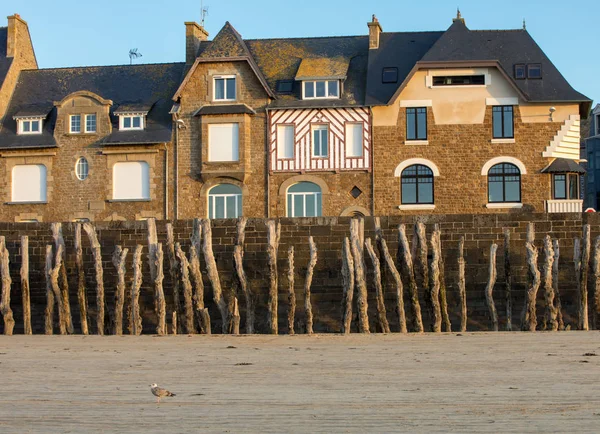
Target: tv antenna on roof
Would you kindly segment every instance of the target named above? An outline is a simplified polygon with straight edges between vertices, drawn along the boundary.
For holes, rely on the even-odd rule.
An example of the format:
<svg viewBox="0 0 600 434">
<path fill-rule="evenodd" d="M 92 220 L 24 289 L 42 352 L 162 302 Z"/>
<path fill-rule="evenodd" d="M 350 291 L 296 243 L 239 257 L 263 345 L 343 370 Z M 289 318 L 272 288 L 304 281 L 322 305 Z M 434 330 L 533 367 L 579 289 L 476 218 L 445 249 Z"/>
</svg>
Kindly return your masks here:
<svg viewBox="0 0 600 434">
<path fill-rule="evenodd" d="M 138 49 L 136 48 L 129 50 L 130 66 L 133 62 L 133 60 L 138 58 L 142 57 L 142 54 L 138 52 Z"/>
<path fill-rule="evenodd" d="M 203 0 L 201 0 L 201 26 L 204 26 L 205 21 L 205 17 L 208 16 L 208 6 L 204 8 L 204 4 Z"/>
</svg>

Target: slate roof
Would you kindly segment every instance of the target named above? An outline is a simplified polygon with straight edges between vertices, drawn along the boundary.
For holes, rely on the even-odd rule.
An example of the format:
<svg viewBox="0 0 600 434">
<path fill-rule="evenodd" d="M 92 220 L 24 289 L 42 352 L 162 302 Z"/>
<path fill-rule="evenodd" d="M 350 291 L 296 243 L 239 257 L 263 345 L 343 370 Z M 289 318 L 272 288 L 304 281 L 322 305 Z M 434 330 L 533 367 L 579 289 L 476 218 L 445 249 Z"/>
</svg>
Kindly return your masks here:
<svg viewBox="0 0 600 434">
<path fill-rule="evenodd" d="M 323 78 L 338 79 L 345 79 L 347 74 L 350 59 L 337 56 L 333 58 L 310 58 L 302 60 L 295 78 L 297 80 L 311 80 Z"/>
<path fill-rule="evenodd" d="M 582 174 L 587 173 L 585 169 L 574 161 L 569 159 L 557 158 L 547 167 L 540 172 L 543 173 L 578 173 Z"/>
<path fill-rule="evenodd" d="M 89 91 L 114 102 L 111 108 L 111 120 L 113 124 L 113 134 L 102 139 L 97 145 L 135 144 L 145 144 L 169 142 L 171 138 L 172 117 L 169 112 L 173 104 L 171 98 L 181 81 L 185 65 L 181 63 L 166 64 L 132 65 L 30 70 L 21 73 L 6 116 L 0 132 L 0 149 L 10 149 L 56 147 L 53 131 L 56 120 L 56 109 L 54 103 L 77 91 Z M 32 106 L 48 107 L 47 116 L 42 135 L 16 135 L 17 122 L 12 118 L 17 114 L 30 111 Z M 151 107 L 147 116 L 146 128 L 142 131 L 118 131 L 118 117 L 113 114 L 122 106 Z"/>
<path fill-rule="evenodd" d="M 12 63 L 13 59 L 7 57 L 7 41 L 8 27 L 0 27 L 0 88 L 1 88 Z"/>
<path fill-rule="evenodd" d="M 195 112 L 193 116 L 210 115 L 235 114 L 251 114 L 253 115 L 257 113 L 246 104 L 232 104 L 230 105 L 210 105 L 204 106 Z"/>
</svg>

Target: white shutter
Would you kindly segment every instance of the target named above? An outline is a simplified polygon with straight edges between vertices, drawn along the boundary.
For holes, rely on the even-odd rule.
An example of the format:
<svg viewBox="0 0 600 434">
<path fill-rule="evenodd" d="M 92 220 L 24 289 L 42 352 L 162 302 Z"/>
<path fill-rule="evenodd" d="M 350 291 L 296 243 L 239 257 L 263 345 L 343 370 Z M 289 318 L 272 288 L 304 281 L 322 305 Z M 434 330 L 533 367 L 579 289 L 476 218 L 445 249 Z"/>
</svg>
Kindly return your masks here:
<svg viewBox="0 0 600 434">
<path fill-rule="evenodd" d="M 46 169 L 45 165 L 16 165 L 12 171 L 12 202 L 44 202 L 47 200 Z"/>
<path fill-rule="evenodd" d="M 354 123 L 352 124 L 346 124 L 346 138 L 345 136 L 346 144 L 346 157 L 362 157 L 363 153 L 363 125 Z"/>
<path fill-rule="evenodd" d="M 235 124 L 213 124 L 209 125 L 209 161 L 214 162 L 224 162 L 239 161 L 239 126 L 236 122 Z"/>
<path fill-rule="evenodd" d="M 281 125 L 277 127 L 277 158 L 294 158 L 294 127 L 291 125 Z"/>
<path fill-rule="evenodd" d="M 149 176 L 149 167 L 147 162 L 120 162 L 113 165 L 113 199 L 118 200 L 144 200 L 150 199 Z"/>
</svg>

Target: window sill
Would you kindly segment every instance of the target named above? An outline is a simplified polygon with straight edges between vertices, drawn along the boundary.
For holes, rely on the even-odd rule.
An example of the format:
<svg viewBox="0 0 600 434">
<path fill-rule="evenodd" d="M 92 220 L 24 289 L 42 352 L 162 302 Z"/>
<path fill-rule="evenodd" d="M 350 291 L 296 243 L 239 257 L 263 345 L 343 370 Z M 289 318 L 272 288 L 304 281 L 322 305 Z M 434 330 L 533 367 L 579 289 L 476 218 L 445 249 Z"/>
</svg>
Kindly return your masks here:
<svg viewBox="0 0 600 434">
<path fill-rule="evenodd" d="M 129 202 L 151 202 L 151 199 L 108 199 L 107 201 L 110 203 Z"/>
<path fill-rule="evenodd" d="M 518 209 L 523 207 L 523 203 L 487 203 L 485 208 L 492 209 Z"/>
<path fill-rule="evenodd" d="M 434 210 L 435 208 L 435 204 L 406 204 L 404 205 L 400 205 L 399 204 L 398 209 L 403 210 Z"/>
<path fill-rule="evenodd" d="M 512 144 L 516 143 L 515 139 L 513 138 L 501 138 L 499 139 L 492 139 L 491 142 L 493 144 L 500 144 L 504 143 L 505 144 Z"/>
<path fill-rule="evenodd" d="M 428 145 L 430 141 L 426 140 L 407 140 L 403 143 L 406 145 Z"/>
<path fill-rule="evenodd" d="M 235 164 L 240 163 L 240 160 L 233 160 L 229 161 L 207 161 L 203 164 L 211 165 L 226 164 Z"/>
<path fill-rule="evenodd" d="M 5 205 L 26 205 L 37 204 L 44 205 L 49 203 L 46 201 L 21 201 L 19 202 L 6 202 Z"/>
</svg>

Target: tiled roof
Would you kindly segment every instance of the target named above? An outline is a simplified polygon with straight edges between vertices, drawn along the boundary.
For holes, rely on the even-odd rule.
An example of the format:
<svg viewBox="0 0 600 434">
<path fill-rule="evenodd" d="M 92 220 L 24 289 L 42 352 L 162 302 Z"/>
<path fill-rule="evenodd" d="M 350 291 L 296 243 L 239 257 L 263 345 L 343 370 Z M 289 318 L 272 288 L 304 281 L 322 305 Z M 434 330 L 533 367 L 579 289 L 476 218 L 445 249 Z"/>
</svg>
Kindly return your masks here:
<svg viewBox="0 0 600 434">
<path fill-rule="evenodd" d="M 7 149 L 57 146 L 52 132 L 57 118 L 54 103 L 77 91 L 88 91 L 113 101 L 114 109 L 122 106 L 151 107 L 146 120 L 146 128 L 142 131 L 118 131 L 118 119 L 112 112 L 113 133 L 97 144 L 140 144 L 169 142 L 171 138 L 171 128 L 172 118 L 169 112 L 172 106 L 171 98 L 181 81 L 184 68 L 184 63 L 135 65 L 71 68 L 46 69 L 25 71 L 21 73 L 0 133 L 0 148 Z M 42 135 L 16 135 L 16 121 L 12 118 L 18 113 L 27 112 L 33 106 L 51 107 Z"/>
<path fill-rule="evenodd" d="M 297 80 L 306 80 L 323 78 L 340 79 L 345 79 L 347 75 L 350 60 L 348 58 L 340 57 L 334 57 L 332 58 L 310 58 L 302 59 L 295 78 Z"/>
</svg>

